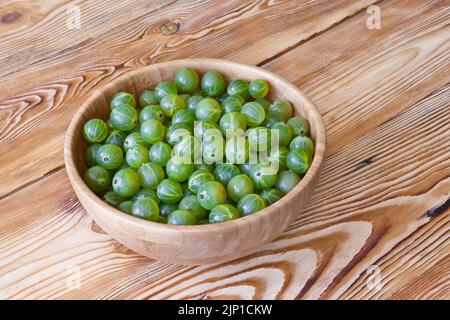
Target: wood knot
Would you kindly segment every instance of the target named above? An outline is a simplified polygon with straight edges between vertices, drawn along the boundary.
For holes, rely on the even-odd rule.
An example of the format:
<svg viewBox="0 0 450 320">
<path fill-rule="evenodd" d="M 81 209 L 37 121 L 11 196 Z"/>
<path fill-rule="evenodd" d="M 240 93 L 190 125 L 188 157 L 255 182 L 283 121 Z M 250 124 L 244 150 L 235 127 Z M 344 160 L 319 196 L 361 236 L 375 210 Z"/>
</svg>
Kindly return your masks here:
<svg viewBox="0 0 450 320">
<path fill-rule="evenodd" d="M 15 22 L 16 21 L 20 19 L 22 15 L 20 12 L 15 11 L 6 14 L 1 18 L 1 22 L 6 24 Z"/>
<path fill-rule="evenodd" d="M 160 26 L 160 30 L 163 35 L 167 36 L 176 34 L 179 30 L 181 26 L 181 23 L 177 22 L 169 21 Z"/>
</svg>

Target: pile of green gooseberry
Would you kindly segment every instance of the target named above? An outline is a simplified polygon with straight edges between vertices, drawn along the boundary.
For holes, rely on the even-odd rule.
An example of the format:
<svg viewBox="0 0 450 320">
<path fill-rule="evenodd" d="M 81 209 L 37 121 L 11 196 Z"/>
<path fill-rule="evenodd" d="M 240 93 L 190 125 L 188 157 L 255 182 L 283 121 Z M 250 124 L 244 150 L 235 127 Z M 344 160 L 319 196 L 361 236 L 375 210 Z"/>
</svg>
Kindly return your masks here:
<svg viewBox="0 0 450 320">
<path fill-rule="evenodd" d="M 83 137 L 89 144 L 85 152 L 87 168 L 83 177 L 88 187 L 110 205 L 130 215 L 150 221 L 179 225 L 189 225 L 225 222 L 255 213 L 276 202 L 297 185 L 310 166 L 313 159 L 315 146 L 309 135 L 309 126 L 306 120 L 294 115 L 292 105 L 286 100 L 270 101 L 266 98 L 270 89 L 268 81 L 261 79 L 250 81 L 239 79 L 230 81 L 227 86 L 223 76 L 215 71 L 206 72 L 201 77 L 193 68 L 183 68 L 176 73 L 173 82 L 165 81 L 158 83 L 153 90 L 144 90 L 138 98 L 127 92 L 117 92 L 110 101 L 111 114 L 108 120 L 92 119 L 84 124 Z"/>
</svg>

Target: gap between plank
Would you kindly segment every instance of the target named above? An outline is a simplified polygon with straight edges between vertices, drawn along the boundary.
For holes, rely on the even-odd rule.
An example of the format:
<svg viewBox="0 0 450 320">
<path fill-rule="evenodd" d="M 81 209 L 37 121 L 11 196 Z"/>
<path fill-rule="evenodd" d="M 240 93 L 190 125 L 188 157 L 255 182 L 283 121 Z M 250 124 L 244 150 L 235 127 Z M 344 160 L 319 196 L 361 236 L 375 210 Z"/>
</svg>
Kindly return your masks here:
<svg viewBox="0 0 450 320">
<path fill-rule="evenodd" d="M 61 171 L 66 168 L 64 164 L 62 165 L 57 167 L 51 170 L 39 177 L 33 180 L 27 182 L 19 186 L 14 189 L 7 192 L 1 195 L 0 196 L 0 200 L 2 200 L 12 195 L 17 192 L 27 188 L 28 187 L 35 184 L 36 183 Z"/>
<path fill-rule="evenodd" d="M 271 57 L 268 58 L 257 64 L 258 67 L 262 67 L 284 55 L 290 51 L 318 37 L 324 33 L 344 23 L 350 19 L 354 17 L 367 10 L 370 5 L 378 5 L 386 0 L 379 0 L 372 4 L 371 4 L 364 8 L 359 10 L 353 14 L 347 16 L 341 20 L 336 22 L 323 30 L 317 32 L 306 38 L 301 40 L 294 44 L 282 50 Z"/>
</svg>

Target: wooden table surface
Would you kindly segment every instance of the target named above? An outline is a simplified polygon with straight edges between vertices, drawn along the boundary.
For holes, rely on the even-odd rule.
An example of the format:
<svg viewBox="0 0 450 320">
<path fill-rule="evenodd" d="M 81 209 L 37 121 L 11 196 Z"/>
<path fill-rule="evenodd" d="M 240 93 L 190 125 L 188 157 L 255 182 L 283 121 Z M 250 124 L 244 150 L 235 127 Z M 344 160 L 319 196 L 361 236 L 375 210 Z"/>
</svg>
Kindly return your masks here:
<svg viewBox="0 0 450 320">
<path fill-rule="evenodd" d="M 449 227 L 450 223 L 450 0 L 250 1 L 101 1 L 26 0 L 0 2 L 0 299 L 157 299 L 161 298 L 328 299 L 450 299 Z M 291 81 L 307 93 L 320 109 L 328 131 L 327 157 L 320 182 L 304 211 L 282 236 L 249 257 L 216 266 L 186 267 L 149 260 L 123 247 L 106 234 L 87 216 L 70 186 L 63 163 L 64 134 L 73 115 L 93 91 L 119 76 L 137 68 L 157 62 L 190 57 L 223 58 L 268 69 Z M 380 29 L 372 28 L 378 11 L 380 15 Z"/>
</svg>

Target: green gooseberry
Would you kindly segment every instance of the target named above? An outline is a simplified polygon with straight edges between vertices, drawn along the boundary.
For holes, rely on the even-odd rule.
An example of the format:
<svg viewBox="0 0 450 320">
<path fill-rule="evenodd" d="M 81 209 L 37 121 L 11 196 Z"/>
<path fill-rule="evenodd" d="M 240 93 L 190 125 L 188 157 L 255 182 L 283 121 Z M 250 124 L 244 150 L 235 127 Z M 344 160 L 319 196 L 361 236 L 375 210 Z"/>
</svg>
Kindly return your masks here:
<svg viewBox="0 0 450 320">
<path fill-rule="evenodd" d="M 222 135 L 211 135 L 204 138 L 202 144 L 202 154 L 203 162 L 207 164 L 219 163 L 223 162 L 225 143 L 224 139 L 223 139 Z"/>
<path fill-rule="evenodd" d="M 151 198 L 145 198 L 137 200 L 136 200 L 133 205 L 131 211 L 131 215 L 140 218 L 150 221 L 158 221 L 159 215 L 159 208 L 157 203 Z"/>
<path fill-rule="evenodd" d="M 215 71 L 209 71 L 204 74 L 201 80 L 201 88 L 204 95 L 209 96 L 219 96 L 224 91 L 225 85 L 225 81 L 222 75 L 219 73 Z"/>
<path fill-rule="evenodd" d="M 122 164 L 123 158 L 123 152 L 121 148 L 116 145 L 112 144 L 106 144 L 99 147 L 96 153 L 96 163 L 100 166 L 108 170 L 116 169 Z"/>
<path fill-rule="evenodd" d="M 123 144 L 127 136 L 125 133 L 118 130 L 112 129 L 114 130 L 111 130 L 107 137 L 105 141 L 106 144 L 111 144 L 119 146 L 121 148 L 123 148 Z"/>
<path fill-rule="evenodd" d="M 163 124 L 159 121 L 155 119 L 150 119 L 143 122 L 141 126 L 140 133 L 144 141 L 150 144 L 154 144 L 163 140 L 165 136 L 165 129 L 166 129 Z"/>
<path fill-rule="evenodd" d="M 158 104 L 158 100 L 156 99 L 155 92 L 151 90 L 144 90 L 142 94 L 140 95 L 139 100 L 139 104 L 141 108 L 143 108 L 150 105 L 156 105 Z"/>
<path fill-rule="evenodd" d="M 276 123 L 283 122 L 283 119 L 280 117 L 276 115 L 268 114 L 266 112 L 266 117 L 262 125 L 268 128 L 272 128 Z"/>
<path fill-rule="evenodd" d="M 127 105 L 118 105 L 111 111 L 110 118 L 110 122 L 113 127 L 118 130 L 126 132 L 131 130 L 135 127 L 138 122 L 138 114 L 135 108 L 131 106 Z"/>
<path fill-rule="evenodd" d="M 178 209 L 169 214 L 169 215 L 167 219 L 167 224 L 178 225 L 193 225 L 197 224 L 197 220 L 193 212 L 186 210 Z"/>
<path fill-rule="evenodd" d="M 194 136 L 200 140 L 203 140 L 212 135 L 217 135 L 221 136 L 222 134 L 217 124 L 209 121 L 199 121 L 195 123 L 194 132 Z"/>
<path fill-rule="evenodd" d="M 136 106 L 136 102 L 135 97 L 131 94 L 127 92 L 117 92 L 112 98 L 110 105 L 111 109 L 113 109 L 118 106 L 123 105 L 128 105 L 131 107 L 135 108 Z"/>
<path fill-rule="evenodd" d="M 131 214 L 132 207 L 134 203 L 133 201 L 127 200 L 128 201 L 124 201 L 118 205 L 118 209 L 123 212 L 129 214 Z"/>
<path fill-rule="evenodd" d="M 221 117 L 222 111 L 221 105 L 215 99 L 211 98 L 204 98 L 204 99 L 200 101 L 197 105 L 195 112 L 196 118 L 201 121 L 209 121 L 215 123 L 217 123 Z"/>
<path fill-rule="evenodd" d="M 173 155 L 187 160 L 188 159 L 191 161 L 201 159 L 201 143 L 196 137 L 189 135 L 181 137 L 181 141 L 176 144 L 173 149 Z"/>
<path fill-rule="evenodd" d="M 119 195 L 127 198 L 133 196 L 138 192 L 141 187 L 142 183 L 141 179 L 138 173 L 135 169 L 130 168 L 122 169 L 115 173 L 112 183 L 113 190 Z"/>
<path fill-rule="evenodd" d="M 241 164 L 240 163 L 239 168 L 242 173 L 248 175 L 246 176 L 250 176 L 251 171 L 253 167 L 256 164 L 247 163 L 243 163 L 245 164 Z"/>
<path fill-rule="evenodd" d="M 225 148 L 226 163 L 237 164 L 241 164 L 245 163 L 249 156 L 249 144 L 246 138 L 242 136 L 234 136 L 227 140 Z"/>
<path fill-rule="evenodd" d="M 264 98 L 258 98 L 260 99 L 255 99 L 254 102 L 258 103 L 260 105 L 264 108 L 266 115 L 266 119 L 269 112 L 270 102 L 270 101 Z"/>
<path fill-rule="evenodd" d="M 179 205 L 179 209 L 187 210 L 191 212 L 195 215 L 196 219 L 199 220 L 206 218 L 208 214 L 207 210 L 200 205 L 197 199 L 196 195 L 189 195 L 185 197 L 180 201 Z"/>
<path fill-rule="evenodd" d="M 179 182 L 173 179 L 169 178 L 170 179 L 165 179 L 158 185 L 157 190 L 157 194 L 160 199 L 162 202 L 171 203 L 178 203 L 183 197 L 183 191 L 181 186 Z"/>
<path fill-rule="evenodd" d="M 109 191 L 107 191 L 103 196 L 103 200 L 110 205 L 114 207 L 115 207 L 119 206 L 122 202 L 126 201 L 126 198 L 120 196 L 113 191 L 111 190 Z"/>
<path fill-rule="evenodd" d="M 222 103 L 222 106 L 224 110 L 225 113 L 234 112 L 241 112 L 243 101 L 242 97 L 238 96 L 238 97 L 229 96 L 231 97 L 227 97 Z"/>
<path fill-rule="evenodd" d="M 285 122 L 289 120 L 293 115 L 293 110 L 292 106 L 288 101 L 282 100 L 276 100 L 270 105 L 269 110 L 269 114 L 276 117 L 280 118 Z"/>
<path fill-rule="evenodd" d="M 233 201 L 237 202 L 243 197 L 246 195 L 251 194 L 254 192 L 254 185 L 251 179 L 245 174 L 241 174 L 233 177 L 228 183 L 227 187 L 228 195 Z"/>
<path fill-rule="evenodd" d="M 164 81 L 158 84 L 155 88 L 155 97 L 158 103 L 166 96 L 170 94 L 174 94 L 174 95 L 178 94 L 178 92 L 175 84 L 170 82 Z"/>
<path fill-rule="evenodd" d="M 160 216 L 167 218 L 169 215 L 169 214 L 178 209 L 178 203 L 167 203 L 161 202 L 159 205 L 160 213 L 159 211 Z"/>
<path fill-rule="evenodd" d="M 111 185 L 111 178 L 110 174 L 106 169 L 99 166 L 93 166 L 85 171 L 83 178 L 85 182 L 91 190 L 95 193 L 101 193 L 106 191 L 110 189 Z"/>
<path fill-rule="evenodd" d="M 286 158 L 288 154 L 290 151 L 287 147 L 282 146 L 277 149 L 279 150 L 272 150 L 270 154 L 270 162 L 275 165 L 278 165 L 279 171 L 286 170 L 287 166 L 286 162 Z"/>
<path fill-rule="evenodd" d="M 149 163 L 145 163 L 139 168 L 138 172 L 142 182 L 142 185 L 147 188 L 149 188 L 156 189 L 159 184 L 164 178 L 164 171 L 161 166 L 157 164 L 152 162 L 147 162 Z"/>
<path fill-rule="evenodd" d="M 185 124 L 177 123 L 179 124 L 171 124 L 167 130 L 166 139 L 169 145 L 174 146 L 182 140 L 184 136 L 187 136 L 192 134 L 192 130 Z"/>
<path fill-rule="evenodd" d="M 228 84 L 227 88 L 227 92 L 229 96 L 239 96 L 243 98 L 244 99 L 248 99 L 249 95 L 249 85 L 248 81 L 239 79 L 235 79 L 237 80 L 233 80 Z"/>
<path fill-rule="evenodd" d="M 196 169 L 199 170 L 206 170 L 212 173 L 213 173 L 214 169 L 214 165 L 210 164 L 202 163 L 198 164 L 195 164 Z"/>
<path fill-rule="evenodd" d="M 168 94 L 162 98 L 160 102 L 160 106 L 165 116 L 171 118 L 174 114 L 174 113 L 178 111 L 186 108 L 186 102 L 179 96 L 175 94 Z"/>
<path fill-rule="evenodd" d="M 191 174 L 188 180 L 188 187 L 191 192 L 195 194 L 197 194 L 199 188 L 203 183 L 211 181 L 214 181 L 214 176 L 212 173 L 205 169 L 200 169 Z"/>
<path fill-rule="evenodd" d="M 86 141 L 91 144 L 96 143 L 101 143 L 107 137 L 108 133 L 108 127 L 105 121 L 104 121 L 100 119 L 91 119 L 84 124 L 83 131 L 83 136 Z"/>
<path fill-rule="evenodd" d="M 150 149 L 149 154 L 150 161 L 151 161 L 163 167 L 166 166 L 167 163 L 170 158 L 172 153 L 172 149 L 169 145 L 164 142 L 159 142 L 157 143 L 152 145 Z"/>
<path fill-rule="evenodd" d="M 221 204 L 215 207 L 210 211 L 209 218 L 209 223 L 219 223 L 228 221 L 240 218 L 240 214 L 237 208 L 230 204 L 224 203 L 226 204 Z"/>
<path fill-rule="evenodd" d="M 250 95 L 251 96 L 256 99 L 259 99 L 263 98 L 268 94 L 269 90 L 269 83 L 265 80 L 259 79 L 258 79 L 251 81 L 251 82 L 249 86 L 248 91 Z"/>
<path fill-rule="evenodd" d="M 310 137 L 304 136 L 301 135 L 296 137 L 291 141 L 290 145 L 290 149 L 293 150 L 303 150 L 312 157 L 314 155 L 315 147 L 314 143 Z"/>
<path fill-rule="evenodd" d="M 242 173 L 241 172 L 239 168 L 235 165 L 234 164 L 224 163 L 225 164 L 221 164 L 217 165 L 214 171 L 214 177 L 216 181 L 218 181 L 224 185 L 227 185 L 230 180 L 235 176 L 236 176 Z"/>
<path fill-rule="evenodd" d="M 287 119 L 287 124 L 292 128 L 295 135 L 309 136 L 309 130 L 310 132 L 309 126 L 307 121 L 301 118 L 296 116 L 297 117 L 293 117 L 288 120 Z"/>
<path fill-rule="evenodd" d="M 278 168 L 269 164 L 257 164 L 251 169 L 250 176 L 255 186 L 259 189 L 263 189 L 270 188 L 275 185 L 277 178 L 277 174 Z"/>
<path fill-rule="evenodd" d="M 150 145 L 149 144 L 145 142 L 140 133 L 141 132 L 131 132 L 125 139 L 123 145 L 124 150 L 127 151 L 132 148 L 136 147 L 137 145 L 141 145 L 147 148 L 149 148 Z"/>
<path fill-rule="evenodd" d="M 132 200 L 135 201 L 146 198 L 150 198 L 154 200 L 158 205 L 160 201 L 160 200 L 157 195 L 155 190 L 150 188 L 142 188 L 133 196 Z"/>
<path fill-rule="evenodd" d="M 128 150 L 126 154 L 126 161 L 131 168 L 138 169 L 145 163 L 149 162 L 150 161 L 149 156 L 149 150 L 145 147 L 141 145 L 138 145 Z"/>
<path fill-rule="evenodd" d="M 200 95 L 194 95 L 189 98 L 187 104 L 188 109 L 194 112 L 195 112 L 197 106 L 200 101 L 204 99 L 204 97 Z"/>
<path fill-rule="evenodd" d="M 162 108 L 158 105 L 148 105 L 143 108 L 140 112 L 139 119 L 139 121 L 141 124 L 150 119 L 154 119 L 158 120 L 162 123 L 165 121 L 165 117 Z"/>
<path fill-rule="evenodd" d="M 305 174 L 309 168 L 311 164 L 311 156 L 307 151 L 303 150 L 291 150 L 288 154 L 286 158 L 286 163 L 288 168 L 294 172 L 298 174 Z"/>
<path fill-rule="evenodd" d="M 174 113 L 173 117 L 172 118 L 172 123 L 175 124 L 179 123 L 183 123 L 187 125 L 192 128 L 194 127 L 194 123 L 196 120 L 195 112 L 191 110 L 187 109 L 183 109 Z"/>
<path fill-rule="evenodd" d="M 258 126 L 263 123 L 264 120 L 266 115 L 263 107 L 257 103 L 253 101 L 254 102 L 249 102 L 245 103 L 242 107 L 241 112 L 245 117 L 247 121 L 248 126 L 253 127 L 254 127 Z"/>
<path fill-rule="evenodd" d="M 272 137 L 271 132 L 269 128 L 261 127 L 255 127 L 257 128 L 253 128 L 248 131 L 248 137 L 249 149 L 253 151 L 257 151 L 259 152 L 269 150 L 271 149 L 271 142 L 272 144 L 271 137 Z"/>
<path fill-rule="evenodd" d="M 166 172 L 169 177 L 179 182 L 183 182 L 188 180 L 190 176 L 194 171 L 195 167 L 191 160 L 174 156 L 170 158 L 166 165 Z"/>
<path fill-rule="evenodd" d="M 245 116 L 238 112 L 231 112 L 224 114 L 221 118 L 219 122 L 219 126 L 222 131 L 222 133 L 228 137 L 229 136 L 231 137 L 235 131 L 240 130 L 243 132 L 246 130 L 247 126 L 247 121 Z"/>
<path fill-rule="evenodd" d="M 301 177 L 297 174 L 294 172 L 286 170 L 287 171 L 281 171 L 278 175 L 275 187 L 276 188 L 286 194 L 290 191 L 301 181 Z"/>
<path fill-rule="evenodd" d="M 197 193 L 197 197 L 198 201 L 203 208 L 210 210 L 216 206 L 220 204 L 225 203 L 227 199 L 227 193 L 225 187 L 220 183 L 216 181 L 209 181 L 201 184 L 198 189 Z"/>
<path fill-rule="evenodd" d="M 288 146 L 291 141 L 293 136 L 293 132 L 292 128 L 288 125 L 282 122 L 279 122 L 274 124 L 271 128 L 273 130 L 278 130 L 279 144 L 281 146 Z"/>
<path fill-rule="evenodd" d="M 199 76 L 197 72 L 193 69 L 191 68 L 184 68 L 176 72 L 174 81 L 178 91 L 182 93 L 191 93 L 195 91 L 199 86 Z"/>
<path fill-rule="evenodd" d="M 248 194 L 240 199 L 237 205 L 237 207 L 240 212 L 242 216 L 246 216 L 261 210 L 265 208 L 266 207 L 266 203 L 265 201 L 260 195 L 256 194 Z"/>
<path fill-rule="evenodd" d="M 284 193 L 281 191 L 275 188 L 270 188 L 268 189 L 264 189 L 260 192 L 260 196 L 265 200 L 268 205 L 270 205 L 274 203 L 280 199 L 284 196 Z"/>
<path fill-rule="evenodd" d="M 91 167 L 97 165 L 96 160 L 96 154 L 98 150 L 101 146 L 101 144 L 92 144 L 90 145 L 89 145 L 85 152 L 85 159 L 88 166 L 89 167 Z"/>
</svg>

